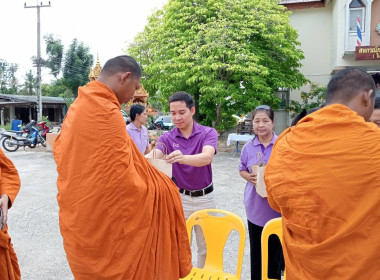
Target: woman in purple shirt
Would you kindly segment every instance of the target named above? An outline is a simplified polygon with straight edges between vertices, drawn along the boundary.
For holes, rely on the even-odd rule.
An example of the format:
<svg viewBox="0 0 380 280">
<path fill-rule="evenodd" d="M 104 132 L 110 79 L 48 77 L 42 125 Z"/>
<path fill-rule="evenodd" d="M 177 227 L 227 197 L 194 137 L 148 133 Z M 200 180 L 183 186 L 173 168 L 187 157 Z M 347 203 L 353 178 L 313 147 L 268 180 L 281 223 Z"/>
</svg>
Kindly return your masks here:
<svg viewBox="0 0 380 280">
<path fill-rule="evenodd" d="M 149 153 L 154 146 L 154 141 L 149 145 L 149 138 L 148 131 L 145 125 L 148 119 L 148 114 L 146 109 L 143 105 L 139 104 L 132 104 L 130 111 L 131 122 L 126 127 L 128 133 L 131 137 L 139 150 L 143 155 Z"/>
<path fill-rule="evenodd" d="M 251 272 L 251 280 L 261 280 L 261 234 L 264 226 L 269 220 L 280 216 L 280 214 L 272 209 L 269 205 L 266 198 L 261 197 L 256 191 L 256 175 L 252 173 L 252 165 L 267 163 L 271 154 L 273 145 L 277 137 L 273 132 L 274 124 L 274 112 L 268 105 L 261 105 L 256 107 L 252 114 L 253 120 L 253 126 L 255 138 L 245 144 L 241 153 L 241 158 L 239 168 L 240 176 L 247 181 L 244 197 L 244 201 L 248 223 L 250 242 Z M 269 256 L 268 277 L 274 279 L 281 279 L 281 271 L 284 265 L 282 254 L 281 244 L 277 237 L 271 236 L 269 240 Z"/>
</svg>

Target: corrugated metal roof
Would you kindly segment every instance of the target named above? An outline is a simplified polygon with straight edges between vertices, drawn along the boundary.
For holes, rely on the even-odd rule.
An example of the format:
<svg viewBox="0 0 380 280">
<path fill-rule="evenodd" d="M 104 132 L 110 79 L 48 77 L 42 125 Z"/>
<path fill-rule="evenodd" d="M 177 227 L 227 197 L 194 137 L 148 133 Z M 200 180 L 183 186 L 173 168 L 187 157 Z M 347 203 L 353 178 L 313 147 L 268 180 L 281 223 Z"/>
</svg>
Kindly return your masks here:
<svg viewBox="0 0 380 280">
<path fill-rule="evenodd" d="M 23 103 L 27 102 L 32 103 L 37 103 L 37 96 L 20 95 L 6 94 L 0 94 L 0 100 L 3 104 L 5 99 L 6 100 L 10 102 L 18 102 Z M 60 97 L 54 97 L 42 96 L 42 103 L 49 104 L 66 104 L 64 98 Z"/>
</svg>

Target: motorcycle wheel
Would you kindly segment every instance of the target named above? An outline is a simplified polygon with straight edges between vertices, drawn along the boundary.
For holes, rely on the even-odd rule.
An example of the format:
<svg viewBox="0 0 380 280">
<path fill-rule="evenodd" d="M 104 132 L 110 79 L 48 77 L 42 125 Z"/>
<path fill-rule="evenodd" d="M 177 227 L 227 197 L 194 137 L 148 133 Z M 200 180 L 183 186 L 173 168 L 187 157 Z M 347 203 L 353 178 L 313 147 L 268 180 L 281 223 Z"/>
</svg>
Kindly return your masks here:
<svg viewBox="0 0 380 280">
<path fill-rule="evenodd" d="M 36 142 L 34 143 L 32 143 L 27 146 L 30 148 L 35 148 L 37 144 Z"/>
<path fill-rule="evenodd" d="M 18 141 L 19 143 L 19 141 L 15 139 L 5 138 L 2 143 L 4 149 L 10 152 L 14 152 L 18 150 L 19 146 Z"/>
<path fill-rule="evenodd" d="M 37 135 L 37 142 L 41 143 L 42 145 L 42 146 L 46 147 L 46 141 L 44 137 L 40 135 Z"/>
</svg>

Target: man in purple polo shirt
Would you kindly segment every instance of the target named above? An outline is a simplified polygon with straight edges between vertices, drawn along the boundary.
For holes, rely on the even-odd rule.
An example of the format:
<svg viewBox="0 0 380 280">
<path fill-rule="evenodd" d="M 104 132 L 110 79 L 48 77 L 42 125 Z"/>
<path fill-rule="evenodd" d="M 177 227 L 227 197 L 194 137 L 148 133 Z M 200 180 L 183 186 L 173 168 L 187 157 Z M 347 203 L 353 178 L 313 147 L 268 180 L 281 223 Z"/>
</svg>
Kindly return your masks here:
<svg viewBox="0 0 380 280">
<path fill-rule="evenodd" d="M 180 192 L 185 216 L 186 220 L 193 212 L 203 209 L 216 208 L 213 191 L 211 162 L 217 150 L 217 142 L 218 136 L 216 130 L 212 128 L 200 125 L 193 120 L 193 116 L 195 112 L 194 101 L 190 94 L 186 92 L 175 92 L 169 99 L 170 112 L 175 128 L 168 132 L 163 134 L 157 141 L 157 150 L 156 157 L 162 158 L 167 151 L 166 161 L 173 164 L 173 174 Z M 198 250 L 197 265 L 200 268 L 204 266 L 207 250 L 202 231 L 199 227 L 195 227 L 195 232 Z M 153 157 L 152 151 L 147 157 Z"/>
<path fill-rule="evenodd" d="M 152 147 L 153 143 L 149 144 L 149 140 L 148 131 L 145 125 L 148 119 L 146 108 L 140 104 L 135 104 L 131 106 L 130 113 L 131 123 L 126 126 L 127 131 L 133 140 L 137 147 L 143 155 L 149 153 Z"/>
</svg>

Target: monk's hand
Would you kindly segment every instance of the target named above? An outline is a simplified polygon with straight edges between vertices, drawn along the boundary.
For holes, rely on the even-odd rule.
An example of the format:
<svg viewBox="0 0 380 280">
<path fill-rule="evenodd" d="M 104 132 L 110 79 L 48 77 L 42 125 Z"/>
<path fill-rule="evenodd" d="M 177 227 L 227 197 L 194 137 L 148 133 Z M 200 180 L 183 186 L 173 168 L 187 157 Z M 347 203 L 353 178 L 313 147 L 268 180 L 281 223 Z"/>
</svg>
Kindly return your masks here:
<svg viewBox="0 0 380 280">
<path fill-rule="evenodd" d="M 252 183 L 254 185 L 256 185 L 257 181 L 257 175 L 252 173 L 249 173 L 248 181 Z"/>
<path fill-rule="evenodd" d="M 9 200 L 8 195 L 4 194 L 0 196 L 0 207 L 2 211 L 2 226 L 1 230 L 5 227 L 7 222 L 8 206 Z"/>
<path fill-rule="evenodd" d="M 181 164 L 184 163 L 185 158 L 181 151 L 179 150 L 175 150 L 166 157 L 166 162 L 170 163 L 174 163 L 177 162 Z"/>
</svg>

